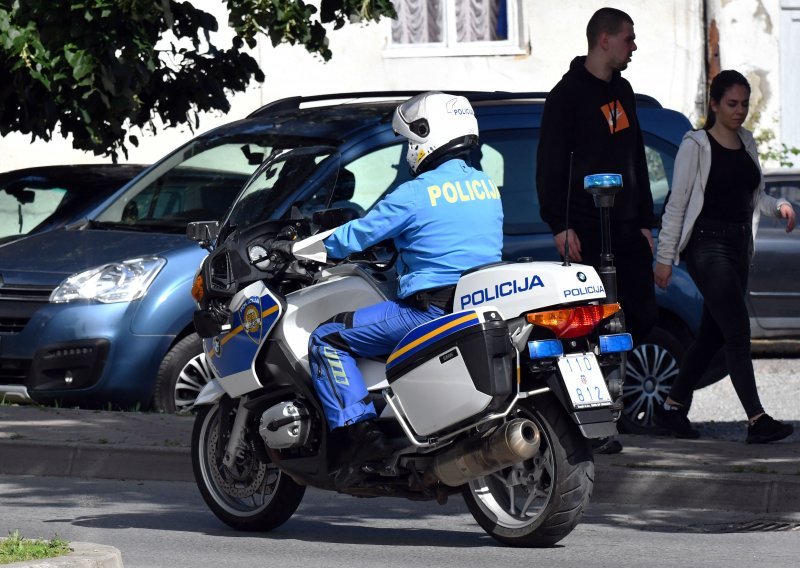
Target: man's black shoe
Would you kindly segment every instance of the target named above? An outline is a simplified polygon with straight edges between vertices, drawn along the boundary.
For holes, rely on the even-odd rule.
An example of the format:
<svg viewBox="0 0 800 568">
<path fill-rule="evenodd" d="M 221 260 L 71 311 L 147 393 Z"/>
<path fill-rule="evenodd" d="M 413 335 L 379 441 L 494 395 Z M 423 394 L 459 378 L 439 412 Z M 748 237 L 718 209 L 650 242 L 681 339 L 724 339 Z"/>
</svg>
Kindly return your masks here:
<svg viewBox="0 0 800 568">
<path fill-rule="evenodd" d="M 685 439 L 696 439 L 700 437 L 700 432 L 693 428 L 685 410 L 676 406 L 671 406 L 669 410 L 665 408 L 662 403 L 657 403 L 654 408 L 653 418 L 656 425 L 667 430 L 672 433 L 675 437 Z"/>
<path fill-rule="evenodd" d="M 747 431 L 746 443 L 750 444 L 767 443 L 783 439 L 791 435 L 795 429 L 791 424 L 787 424 L 777 421 L 767 414 L 763 414 L 754 424 L 748 424 Z"/>
<path fill-rule="evenodd" d="M 334 482 L 338 490 L 355 485 L 365 477 L 362 467 L 367 463 L 380 461 L 392 454 L 391 445 L 374 420 L 367 420 L 347 427 L 346 431 L 347 439 L 345 453 L 346 457 L 343 461 L 341 467 L 335 474 Z"/>
</svg>

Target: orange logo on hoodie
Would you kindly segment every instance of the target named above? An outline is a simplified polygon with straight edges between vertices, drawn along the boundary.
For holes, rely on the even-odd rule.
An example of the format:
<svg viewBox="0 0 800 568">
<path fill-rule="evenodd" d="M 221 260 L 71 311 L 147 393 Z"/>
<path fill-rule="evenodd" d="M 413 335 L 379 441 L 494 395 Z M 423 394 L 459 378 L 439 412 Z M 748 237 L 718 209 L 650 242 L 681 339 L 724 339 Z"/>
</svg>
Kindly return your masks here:
<svg viewBox="0 0 800 568">
<path fill-rule="evenodd" d="M 601 110 L 609 127 L 610 133 L 613 134 L 622 130 L 630 126 L 626 113 L 619 100 L 615 100 L 614 102 L 601 106 Z"/>
</svg>

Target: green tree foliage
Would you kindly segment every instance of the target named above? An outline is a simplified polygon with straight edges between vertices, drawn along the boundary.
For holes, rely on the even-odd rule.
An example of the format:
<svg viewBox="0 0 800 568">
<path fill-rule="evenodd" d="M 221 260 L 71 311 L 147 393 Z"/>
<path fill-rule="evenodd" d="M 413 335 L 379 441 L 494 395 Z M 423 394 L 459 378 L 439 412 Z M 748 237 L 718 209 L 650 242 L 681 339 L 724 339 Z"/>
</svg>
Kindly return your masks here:
<svg viewBox="0 0 800 568">
<path fill-rule="evenodd" d="M 283 43 L 298 45 L 328 61 L 331 56 L 324 23 L 337 29 L 349 22 L 365 22 L 395 15 L 390 0 L 320 0 L 318 8 L 299 0 L 224 0 L 235 36 L 231 47 L 222 48 L 213 44 L 210 33 L 218 30 L 218 23 L 212 15 L 187 2 L 171 0 L 0 0 L 0 136 L 16 131 L 49 141 L 56 131 L 65 137 L 72 135 L 74 148 L 117 157 L 120 151 L 127 156 L 126 144 L 139 145 L 130 129 L 148 127 L 157 116 L 167 126 L 188 124 L 196 129 L 199 111 L 229 111 L 229 94 L 244 91 L 251 81 L 264 82 L 264 74 L 244 46 L 254 47 L 260 34 L 266 35 L 274 46 Z"/>
</svg>

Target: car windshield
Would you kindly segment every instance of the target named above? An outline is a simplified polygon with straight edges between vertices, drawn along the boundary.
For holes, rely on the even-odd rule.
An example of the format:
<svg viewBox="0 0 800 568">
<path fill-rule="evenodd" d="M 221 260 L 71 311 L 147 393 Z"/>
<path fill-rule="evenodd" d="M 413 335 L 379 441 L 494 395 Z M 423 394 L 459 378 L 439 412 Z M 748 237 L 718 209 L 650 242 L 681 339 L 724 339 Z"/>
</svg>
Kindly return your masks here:
<svg viewBox="0 0 800 568">
<path fill-rule="evenodd" d="M 23 184 L 9 185 L 0 189 L 0 237 L 18 236 L 28 233 L 67 202 L 69 194 L 67 189 L 63 187 L 39 187 L 33 184 Z"/>
<path fill-rule="evenodd" d="M 340 157 L 335 148 L 327 146 L 314 146 L 301 148 L 276 150 L 253 177 L 237 198 L 224 225 L 230 229 L 243 230 L 252 225 L 266 220 L 280 217 L 293 209 L 309 218 L 313 212 L 330 206 L 339 173 Z"/>
<path fill-rule="evenodd" d="M 177 151 L 161 162 L 110 204 L 92 223 L 97 228 L 118 228 L 134 230 L 184 233 L 188 221 L 221 220 L 244 184 L 265 158 L 286 145 L 293 146 L 297 142 L 269 135 L 254 136 L 250 134 L 197 140 Z"/>
</svg>

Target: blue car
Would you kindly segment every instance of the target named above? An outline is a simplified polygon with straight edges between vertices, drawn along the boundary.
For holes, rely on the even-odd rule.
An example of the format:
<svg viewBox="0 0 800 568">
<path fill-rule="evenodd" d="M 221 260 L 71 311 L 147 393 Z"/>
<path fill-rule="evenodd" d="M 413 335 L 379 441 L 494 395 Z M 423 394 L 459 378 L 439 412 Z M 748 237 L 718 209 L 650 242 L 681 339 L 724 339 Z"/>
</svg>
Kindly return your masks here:
<svg viewBox="0 0 800 568">
<path fill-rule="evenodd" d="M 391 116 L 397 104 L 417 92 L 390 92 L 295 97 L 268 104 L 246 118 L 202 135 L 155 164 L 94 212 L 86 222 L 0 247 L 0 392 L 21 389 L 37 402 L 87 405 L 142 406 L 170 412 L 188 406 L 210 376 L 192 321 L 191 280 L 205 252 L 185 236 L 187 221 L 219 219 L 255 168 L 267 159 L 314 147 L 338 155 L 344 183 L 313 183 L 315 161 L 275 160 L 278 168 L 294 167 L 289 176 L 273 176 L 274 180 L 293 179 L 291 187 L 274 187 L 276 199 L 263 209 L 251 211 L 254 217 L 279 219 L 296 209 L 308 216 L 319 208 L 344 207 L 360 216 L 391 189 L 409 178 L 404 143 L 391 131 Z M 474 161 L 499 184 L 504 208 L 504 258 L 557 259 L 549 228 L 541 221 L 535 186 L 538 134 L 545 93 L 465 93 L 473 104 L 481 128 L 481 145 Z M 698 321 L 701 301 L 691 281 L 677 268 L 674 278 L 679 285 L 658 293 L 660 324 L 653 337 L 630 356 L 628 394 L 636 404 L 623 419 L 632 428 L 650 426 L 652 404 L 658 399 Z M 650 97 L 638 96 L 638 114 L 643 128 L 654 200 L 659 212 L 669 191 L 675 154 L 682 136 L 692 126 L 682 114 L 664 108 Z"/>
</svg>

